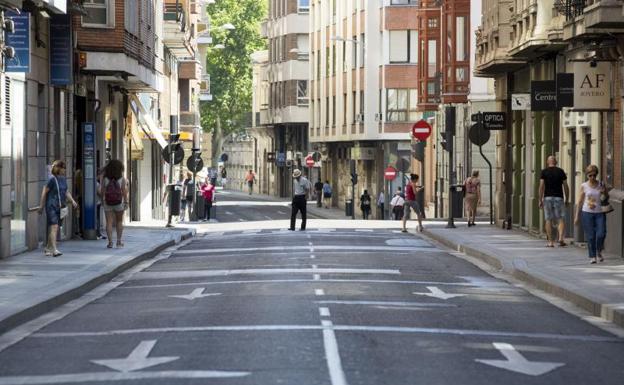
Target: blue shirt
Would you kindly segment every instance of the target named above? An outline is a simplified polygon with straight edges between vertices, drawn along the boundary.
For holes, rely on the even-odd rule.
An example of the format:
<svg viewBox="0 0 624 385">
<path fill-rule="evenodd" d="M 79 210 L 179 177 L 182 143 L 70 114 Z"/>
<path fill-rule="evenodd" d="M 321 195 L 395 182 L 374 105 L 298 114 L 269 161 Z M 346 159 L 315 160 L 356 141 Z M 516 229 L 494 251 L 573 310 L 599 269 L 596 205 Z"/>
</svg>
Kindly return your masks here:
<svg viewBox="0 0 624 385">
<path fill-rule="evenodd" d="M 61 206 L 65 206 L 66 204 L 67 181 L 64 176 L 53 177 L 48 180 L 46 186 L 49 190 L 46 198 L 46 208 L 54 208 L 60 210 L 59 203 L 59 191 L 60 193 L 60 198 Z M 57 187 L 57 183 L 55 179 L 58 181 L 58 189 Z"/>
</svg>

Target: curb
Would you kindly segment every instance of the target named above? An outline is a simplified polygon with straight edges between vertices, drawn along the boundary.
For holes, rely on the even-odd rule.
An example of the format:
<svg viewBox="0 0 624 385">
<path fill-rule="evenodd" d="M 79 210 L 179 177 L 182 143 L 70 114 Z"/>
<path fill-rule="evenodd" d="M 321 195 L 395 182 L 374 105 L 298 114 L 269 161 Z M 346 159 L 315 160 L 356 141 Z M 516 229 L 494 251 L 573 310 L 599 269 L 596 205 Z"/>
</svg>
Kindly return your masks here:
<svg viewBox="0 0 624 385">
<path fill-rule="evenodd" d="M 609 304 L 601 303 L 585 295 L 548 280 L 547 277 L 542 277 L 524 269 L 517 265 L 504 263 L 492 253 L 461 244 L 431 232 L 425 229 L 423 233 L 428 237 L 449 248 L 478 259 L 492 267 L 502 271 L 521 281 L 526 283 L 540 290 L 564 300 L 570 302 L 594 315 L 621 327 L 624 327 L 624 305 L 620 304 Z"/>
<path fill-rule="evenodd" d="M 46 313 L 79 297 L 100 285 L 111 280 L 118 275 L 143 261 L 154 257 L 166 249 L 194 236 L 196 231 L 194 230 L 187 230 L 180 235 L 176 235 L 170 240 L 130 259 L 121 265 L 115 266 L 111 269 L 71 289 L 30 307 L 19 311 L 6 318 L 0 320 L 0 335 L 5 333 L 16 327 L 26 323 Z"/>
</svg>

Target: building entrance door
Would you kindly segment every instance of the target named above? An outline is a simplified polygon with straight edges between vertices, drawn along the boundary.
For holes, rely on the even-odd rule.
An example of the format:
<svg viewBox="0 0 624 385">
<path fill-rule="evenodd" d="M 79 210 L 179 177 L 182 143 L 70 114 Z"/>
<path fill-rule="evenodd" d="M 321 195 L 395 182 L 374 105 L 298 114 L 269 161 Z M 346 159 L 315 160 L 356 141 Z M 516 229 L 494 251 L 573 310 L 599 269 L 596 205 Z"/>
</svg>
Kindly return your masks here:
<svg viewBox="0 0 624 385">
<path fill-rule="evenodd" d="M 25 97 L 25 82 L 12 78 L 6 77 L 4 86 L 6 87 L 4 95 L 10 95 L 5 102 L 5 111 L 11 111 L 3 120 L 3 124 L 10 124 L 11 141 L 11 169 L 10 173 L 11 177 L 10 197 L 11 205 L 11 232 L 10 251 L 12 255 L 26 249 L 26 183 L 27 179 L 25 159 L 25 123 L 24 119 Z"/>
</svg>

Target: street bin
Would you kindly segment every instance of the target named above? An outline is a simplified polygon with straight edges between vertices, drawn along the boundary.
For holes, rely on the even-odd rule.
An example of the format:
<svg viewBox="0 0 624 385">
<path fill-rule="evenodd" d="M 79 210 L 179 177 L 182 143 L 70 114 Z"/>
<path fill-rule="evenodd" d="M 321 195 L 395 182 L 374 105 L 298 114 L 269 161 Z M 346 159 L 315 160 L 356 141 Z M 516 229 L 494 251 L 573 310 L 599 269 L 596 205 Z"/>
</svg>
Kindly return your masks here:
<svg viewBox="0 0 624 385">
<path fill-rule="evenodd" d="M 353 200 L 349 199 L 345 201 L 345 216 L 352 216 L 353 214 Z"/>
<path fill-rule="evenodd" d="M 199 220 L 204 218 L 204 213 L 205 201 L 201 193 L 202 192 L 197 191 L 195 196 L 195 200 L 193 214 L 194 212 L 193 219 L 195 220 Z"/>
<path fill-rule="evenodd" d="M 452 204 L 453 218 L 463 218 L 464 214 L 464 204 L 463 185 L 452 185 L 451 188 L 451 194 Z"/>
<path fill-rule="evenodd" d="M 181 194 L 182 190 L 180 185 L 168 185 L 169 193 L 169 197 L 170 213 L 172 216 L 176 216 L 180 215 L 181 198 Z"/>
</svg>

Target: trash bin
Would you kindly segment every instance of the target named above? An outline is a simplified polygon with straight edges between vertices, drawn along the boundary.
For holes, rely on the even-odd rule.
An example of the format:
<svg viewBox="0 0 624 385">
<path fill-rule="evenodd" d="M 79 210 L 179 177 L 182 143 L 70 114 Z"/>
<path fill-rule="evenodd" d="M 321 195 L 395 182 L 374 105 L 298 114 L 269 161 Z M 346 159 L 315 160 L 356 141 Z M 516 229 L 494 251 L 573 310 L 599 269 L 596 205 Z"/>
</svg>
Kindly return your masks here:
<svg viewBox="0 0 624 385">
<path fill-rule="evenodd" d="M 170 215 L 175 216 L 180 215 L 181 197 L 181 193 L 182 191 L 181 186 L 175 185 L 168 185 L 169 195 Z"/>
<path fill-rule="evenodd" d="M 205 201 L 201 193 L 202 192 L 197 191 L 195 197 L 194 207 L 193 214 L 193 219 L 197 221 L 204 218 L 204 213 Z"/>
<path fill-rule="evenodd" d="M 452 204 L 453 218 L 463 218 L 464 210 L 464 204 L 463 185 L 452 185 L 451 188 L 451 194 Z"/>
<path fill-rule="evenodd" d="M 345 201 L 345 216 L 352 216 L 353 214 L 353 201 L 350 199 L 349 199 Z"/>
</svg>

